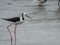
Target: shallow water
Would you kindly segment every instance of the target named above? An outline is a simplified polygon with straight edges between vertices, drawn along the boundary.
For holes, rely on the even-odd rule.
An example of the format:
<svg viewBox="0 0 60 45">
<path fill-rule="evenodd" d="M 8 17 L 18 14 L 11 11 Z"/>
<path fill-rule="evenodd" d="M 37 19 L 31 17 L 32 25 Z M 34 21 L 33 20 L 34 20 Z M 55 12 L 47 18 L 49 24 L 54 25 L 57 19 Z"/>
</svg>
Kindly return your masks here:
<svg viewBox="0 0 60 45">
<path fill-rule="evenodd" d="M 17 45 L 60 45 L 60 10 L 57 4 L 57 1 L 48 1 L 43 5 L 45 6 L 38 6 L 34 1 L 30 0 L 23 0 L 25 1 L 21 0 L 16 0 L 18 1 L 13 0 L 9 0 L 3 1 L 5 0 L 0 0 L 0 18 L 3 18 L 1 17 L 5 18 L 9 17 L 8 18 L 10 17 L 21 16 L 21 13 L 24 12 L 28 13 L 28 15 L 32 17 L 32 20 L 31 20 L 27 18 L 26 19 L 25 23 L 20 25 L 18 25 L 17 30 Z M 6 28 L 9 23 L 0 19 L 0 45 L 10 45 L 10 37 L 8 32 Z M 15 25 L 11 26 L 11 29 L 13 33 L 14 26 Z"/>
</svg>

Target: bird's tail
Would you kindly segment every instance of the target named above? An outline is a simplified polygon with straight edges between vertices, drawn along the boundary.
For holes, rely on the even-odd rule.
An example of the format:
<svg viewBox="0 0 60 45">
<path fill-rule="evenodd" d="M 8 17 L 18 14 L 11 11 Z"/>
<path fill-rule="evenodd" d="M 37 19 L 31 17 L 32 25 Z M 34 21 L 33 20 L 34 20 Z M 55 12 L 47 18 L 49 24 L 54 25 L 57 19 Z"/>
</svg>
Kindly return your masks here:
<svg viewBox="0 0 60 45">
<path fill-rule="evenodd" d="M 5 20 L 6 20 L 8 19 L 2 18 L 0 19 Z"/>
</svg>

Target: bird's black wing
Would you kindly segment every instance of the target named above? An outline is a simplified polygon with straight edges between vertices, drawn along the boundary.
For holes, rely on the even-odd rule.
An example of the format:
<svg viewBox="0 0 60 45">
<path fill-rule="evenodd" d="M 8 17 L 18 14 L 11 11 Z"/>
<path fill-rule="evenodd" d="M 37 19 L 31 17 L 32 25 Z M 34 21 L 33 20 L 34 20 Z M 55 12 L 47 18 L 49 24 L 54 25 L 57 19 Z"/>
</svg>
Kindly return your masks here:
<svg viewBox="0 0 60 45">
<path fill-rule="evenodd" d="M 1 19 L 5 20 L 12 22 L 15 22 L 20 21 L 20 17 L 14 17 L 12 18 L 7 18 L 9 19 L 3 18 Z"/>
</svg>

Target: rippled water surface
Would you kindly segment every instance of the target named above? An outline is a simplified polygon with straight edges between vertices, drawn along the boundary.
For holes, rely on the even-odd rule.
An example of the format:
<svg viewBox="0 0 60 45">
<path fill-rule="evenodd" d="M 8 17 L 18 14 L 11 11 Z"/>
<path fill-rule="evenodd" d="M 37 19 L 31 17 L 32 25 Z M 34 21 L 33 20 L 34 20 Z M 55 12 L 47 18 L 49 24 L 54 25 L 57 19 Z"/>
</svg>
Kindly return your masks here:
<svg viewBox="0 0 60 45">
<path fill-rule="evenodd" d="M 17 16 L 21 16 L 22 11 L 23 12 L 28 13 L 28 15 L 32 17 L 32 20 L 31 20 L 27 18 L 26 19 L 25 23 L 20 25 L 18 25 L 17 30 L 17 45 L 60 45 L 60 9 L 57 4 L 59 2 L 52 0 L 54 1 L 48 1 L 42 6 L 38 6 L 37 3 L 32 0 L 0 0 L 0 45 L 10 45 L 10 37 L 6 27 L 8 26 L 9 22 L 8 22 L 1 20 L 2 16 L 4 18 L 8 18 Z M 11 31 L 13 32 L 14 26 L 13 24 L 11 27 Z"/>
</svg>

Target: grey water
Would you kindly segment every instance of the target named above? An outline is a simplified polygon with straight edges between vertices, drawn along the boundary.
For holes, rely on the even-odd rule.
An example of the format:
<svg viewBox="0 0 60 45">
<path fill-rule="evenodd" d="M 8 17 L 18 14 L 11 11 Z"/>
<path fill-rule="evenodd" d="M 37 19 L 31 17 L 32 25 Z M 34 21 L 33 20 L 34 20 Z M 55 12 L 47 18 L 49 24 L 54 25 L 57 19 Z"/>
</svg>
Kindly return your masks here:
<svg viewBox="0 0 60 45">
<path fill-rule="evenodd" d="M 45 3 L 43 5 L 45 6 L 38 6 L 38 4 L 32 0 L 0 0 L 0 45 L 10 45 L 10 38 L 7 28 L 6 28 L 10 23 L 6 21 L 1 20 L 1 18 L 8 18 L 17 16 L 21 16 L 22 11 L 23 12 L 28 13 L 28 15 L 32 17 L 32 20 L 31 20 L 27 18 L 26 19 L 25 23 L 24 23 L 20 25 L 19 24 L 17 28 L 17 32 L 16 36 L 17 34 L 17 39 L 16 43 L 18 43 L 15 45 L 60 45 L 60 9 L 57 4 L 59 2 L 56 0 L 49 0 Z M 12 32 L 13 34 L 14 26 L 13 24 L 10 28 L 10 29 Z"/>
</svg>

